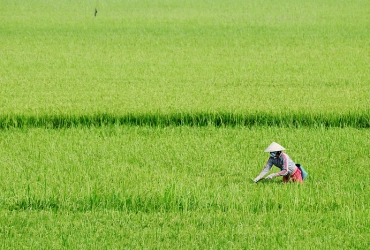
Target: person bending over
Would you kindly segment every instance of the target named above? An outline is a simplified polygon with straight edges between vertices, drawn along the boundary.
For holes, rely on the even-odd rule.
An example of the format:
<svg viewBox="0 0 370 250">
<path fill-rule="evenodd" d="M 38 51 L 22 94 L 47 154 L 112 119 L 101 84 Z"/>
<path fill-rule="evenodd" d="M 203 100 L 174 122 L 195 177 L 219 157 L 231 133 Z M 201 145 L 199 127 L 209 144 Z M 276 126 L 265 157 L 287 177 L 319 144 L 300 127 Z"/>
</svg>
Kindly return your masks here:
<svg viewBox="0 0 370 250">
<path fill-rule="evenodd" d="M 292 179 L 293 182 L 303 182 L 301 170 L 297 166 L 290 158 L 287 154 L 282 152 L 282 151 L 286 149 L 274 141 L 263 151 L 271 154 L 265 166 L 261 172 L 254 180 L 255 183 L 262 179 L 271 169 L 273 165 L 279 168 L 280 170 L 279 172 L 268 175 L 265 179 L 271 179 L 280 176 L 282 176 L 285 183 Z"/>
</svg>

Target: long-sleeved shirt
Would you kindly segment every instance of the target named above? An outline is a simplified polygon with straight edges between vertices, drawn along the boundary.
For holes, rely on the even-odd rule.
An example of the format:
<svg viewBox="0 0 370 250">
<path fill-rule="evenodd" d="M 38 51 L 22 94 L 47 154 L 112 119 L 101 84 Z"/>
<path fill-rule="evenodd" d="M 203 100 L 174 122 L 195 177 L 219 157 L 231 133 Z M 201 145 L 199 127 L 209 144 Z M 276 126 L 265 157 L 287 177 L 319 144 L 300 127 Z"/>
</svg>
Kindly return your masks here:
<svg viewBox="0 0 370 250">
<path fill-rule="evenodd" d="M 280 169 L 281 171 L 277 173 L 276 172 L 276 176 L 284 176 L 293 174 L 296 170 L 296 166 L 294 162 L 292 161 L 288 155 L 282 152 L 279 156 L 280 157 L 274 158 L 270 157 L 261 173 L 259 174 L 259 178 L 262 178 L 272 167 L 274 165 Z"/>
</svg>

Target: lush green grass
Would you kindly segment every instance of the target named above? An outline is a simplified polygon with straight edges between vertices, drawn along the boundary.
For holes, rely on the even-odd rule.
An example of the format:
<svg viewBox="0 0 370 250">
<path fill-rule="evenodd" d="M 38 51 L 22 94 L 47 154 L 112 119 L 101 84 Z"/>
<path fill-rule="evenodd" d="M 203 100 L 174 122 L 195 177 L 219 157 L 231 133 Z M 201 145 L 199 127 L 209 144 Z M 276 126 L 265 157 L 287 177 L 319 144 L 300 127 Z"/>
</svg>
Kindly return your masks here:
<svg viewBox="0 0 370 250">
<path fill-rule="evenodd" d="M 68 114 L 113 113 L 117 114 L 157 112 L 252 112 L 276 111 L 325 113 L 330 112 L 367 112 L 370 105 L 369 90 L 369 34 L 368 30 L 369 2 L 364 0 L 349 1 L 231 1 L 164 1 L 44 1 L 35 0 L 31 1 L 4 1 L 2 9 L 0 39 L 1 56 L 0 73 L 2 103 L 0 114 Z M 93 14 L 96 6 L 99 11 L 95 19 Z"/>
<path fill-rule="evenodd" d="M 368 249 L 370 235 L 368 150 L 370 145 L 369 28 L 370 2 L 365 0 L 283 1 L 138 0 L 77 1 L 65 0 L 2 0 L 0 15 L 0 249 L 120 249 L 124 248 L 175 249 L 327 249 Z M 288 148 L 288 154 L 307 169 L 310 178 L 302 185 L 283 185 L 277 180 L 255 184 L 252 180 L 267 161 L 262 149 L 275 140 Z M 99 14 L 94 17 L 95 7 Z"/>
<path fill-rule="evenodd" d="M 116 125 L 151 126 L 155 127 L 176 126 L 217 126 L 215 127 L 236 126 L 269 126 L 292 127 L 343 127 L 366 128 L 370 128 L 370 110 L 366 112 L 352 113 L 316 113 L 296 112 L 292 113 L 288 112 L 265 112 L 243 113 L 220 112 L 166 113 L 129 113 L 121 116 L 114 114 L 100 113 L 81 115 L 65 114 L 57 115 L 53 114 L 45 115 L 6 115 L 0 116 L 0 129 L 13 128 L 30 128 L 34 127 L 47 128 L 93 127 Z"/>
<path fill-rule="evenodd" d="M 86 213 L 55 213 L 40 211 L 5 212 L 0 215 L 3 224 L 2 228 L 5 236 L 1 240 L 3 249 L 16 248 L 20 249 L 30 245 L 34 249 L 61 249 L 65 248 L 82 249 L 178 249 L 206 249 L 210 248 L 223 249 L 265 249 L 273 247 L 280 249 L 344 249 L 366 249 L 369 244 L 368 234 L 361 233 L 367 230 L 368 224 L 364 224 L 359 218 L 369 216 L 363 212 L 358 213 L 347 210 L 341 213 L 329 212 L 324 215 L 313 212 L 300 213 L 295 211 L 289 213 L 284 212 L 264 213 L 251 216 L 235 212 L 226 213 L 222 212 L 201 214 L 197 212 L 177 213 L 137 213 L 127 214 L 114 211 L 105 212 L 97 211 Z M 296 220 L 289 219 L 292 215 Z M 9 238 L 17 239 L 12 242 Z M 319 224 L 321 230 L 316 229 Z"/>
<path fill-rule="evenodd" d="M 368 245 L 369 225 L 368 177 L 367 164 L 370 160 L 366 151 L 369 146 L 369 131 L 349 128 L 337 129 L 298 129 L 255 127 L 249 128 L 218 128 L 212 127 L 194 128 L 186 126 L 159 128 L 123 126 L 90 129 L 76 128 L 58 130 L 38 129 L 9 130 L 1 132 L 1 162 L 0 205 L 2 226 L 0 231 L 3 248 L 26 246 L 60 247 L 66 244 L 75 248 L 98 247 L 133 247 L 166 248 L 170 246 L 177 248 L 236 248 L 254 246 L 258 248 L 279 246 L 293 248 L 294 244 L 310 243 L 302 248 L 321 248 L 329 244 L 333 247 L 363 248 Z M 279 180 L 254 184 L 252 180 L 264 166 L 267 155 L 262 151 L 270 141 L 275 139 L 288 148 L 288 153 L 295 161 L 303 164 L 311 175 L 304 185 L 282 185 Z"/>
</svg>

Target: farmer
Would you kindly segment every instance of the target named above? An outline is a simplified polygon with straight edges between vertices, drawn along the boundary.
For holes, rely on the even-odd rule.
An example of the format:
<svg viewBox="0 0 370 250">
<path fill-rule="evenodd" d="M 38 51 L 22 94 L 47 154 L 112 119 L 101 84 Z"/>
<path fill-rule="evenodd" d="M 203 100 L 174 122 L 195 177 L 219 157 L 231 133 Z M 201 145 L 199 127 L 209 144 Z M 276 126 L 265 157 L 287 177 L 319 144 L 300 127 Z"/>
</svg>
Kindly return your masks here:
<svg viewBox="0 0 370 250">
<path fill-rule="evenodd" d="M 265 150 L 264 152 L 269 152 L 270 156 L 264 168 L 260 174 L 254 179 L 254 182 L 257 182 L 265 176 L 269 171 L 272 167 L 274 165 L 280 169 L 280 172 L 270 174 L 264 179 L 271 179 L 279 176 L 283 176 L 283 182 L 288 182 L 291 178 L 293 182 L 303 182 L 301 170 L 300 170 L 287 154 L 282 152 L 285 148 L 273 141 Z"/>
</svg>

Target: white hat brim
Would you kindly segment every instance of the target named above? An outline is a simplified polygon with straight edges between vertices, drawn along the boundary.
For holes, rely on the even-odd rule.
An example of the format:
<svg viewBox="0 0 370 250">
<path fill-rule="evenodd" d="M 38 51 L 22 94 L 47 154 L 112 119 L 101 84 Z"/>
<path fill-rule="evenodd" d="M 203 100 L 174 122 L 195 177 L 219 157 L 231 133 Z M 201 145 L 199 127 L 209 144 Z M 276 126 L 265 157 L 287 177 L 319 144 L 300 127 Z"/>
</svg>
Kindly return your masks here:
<svg viewBox="0 0 370 250">
<path fill-rule="evenodd" d="M 264 152 L 274 152 L 286 150 L 286 149 L 277 143 L 276 142 L 272 142 L 265 150 Z"/>
</svg>

